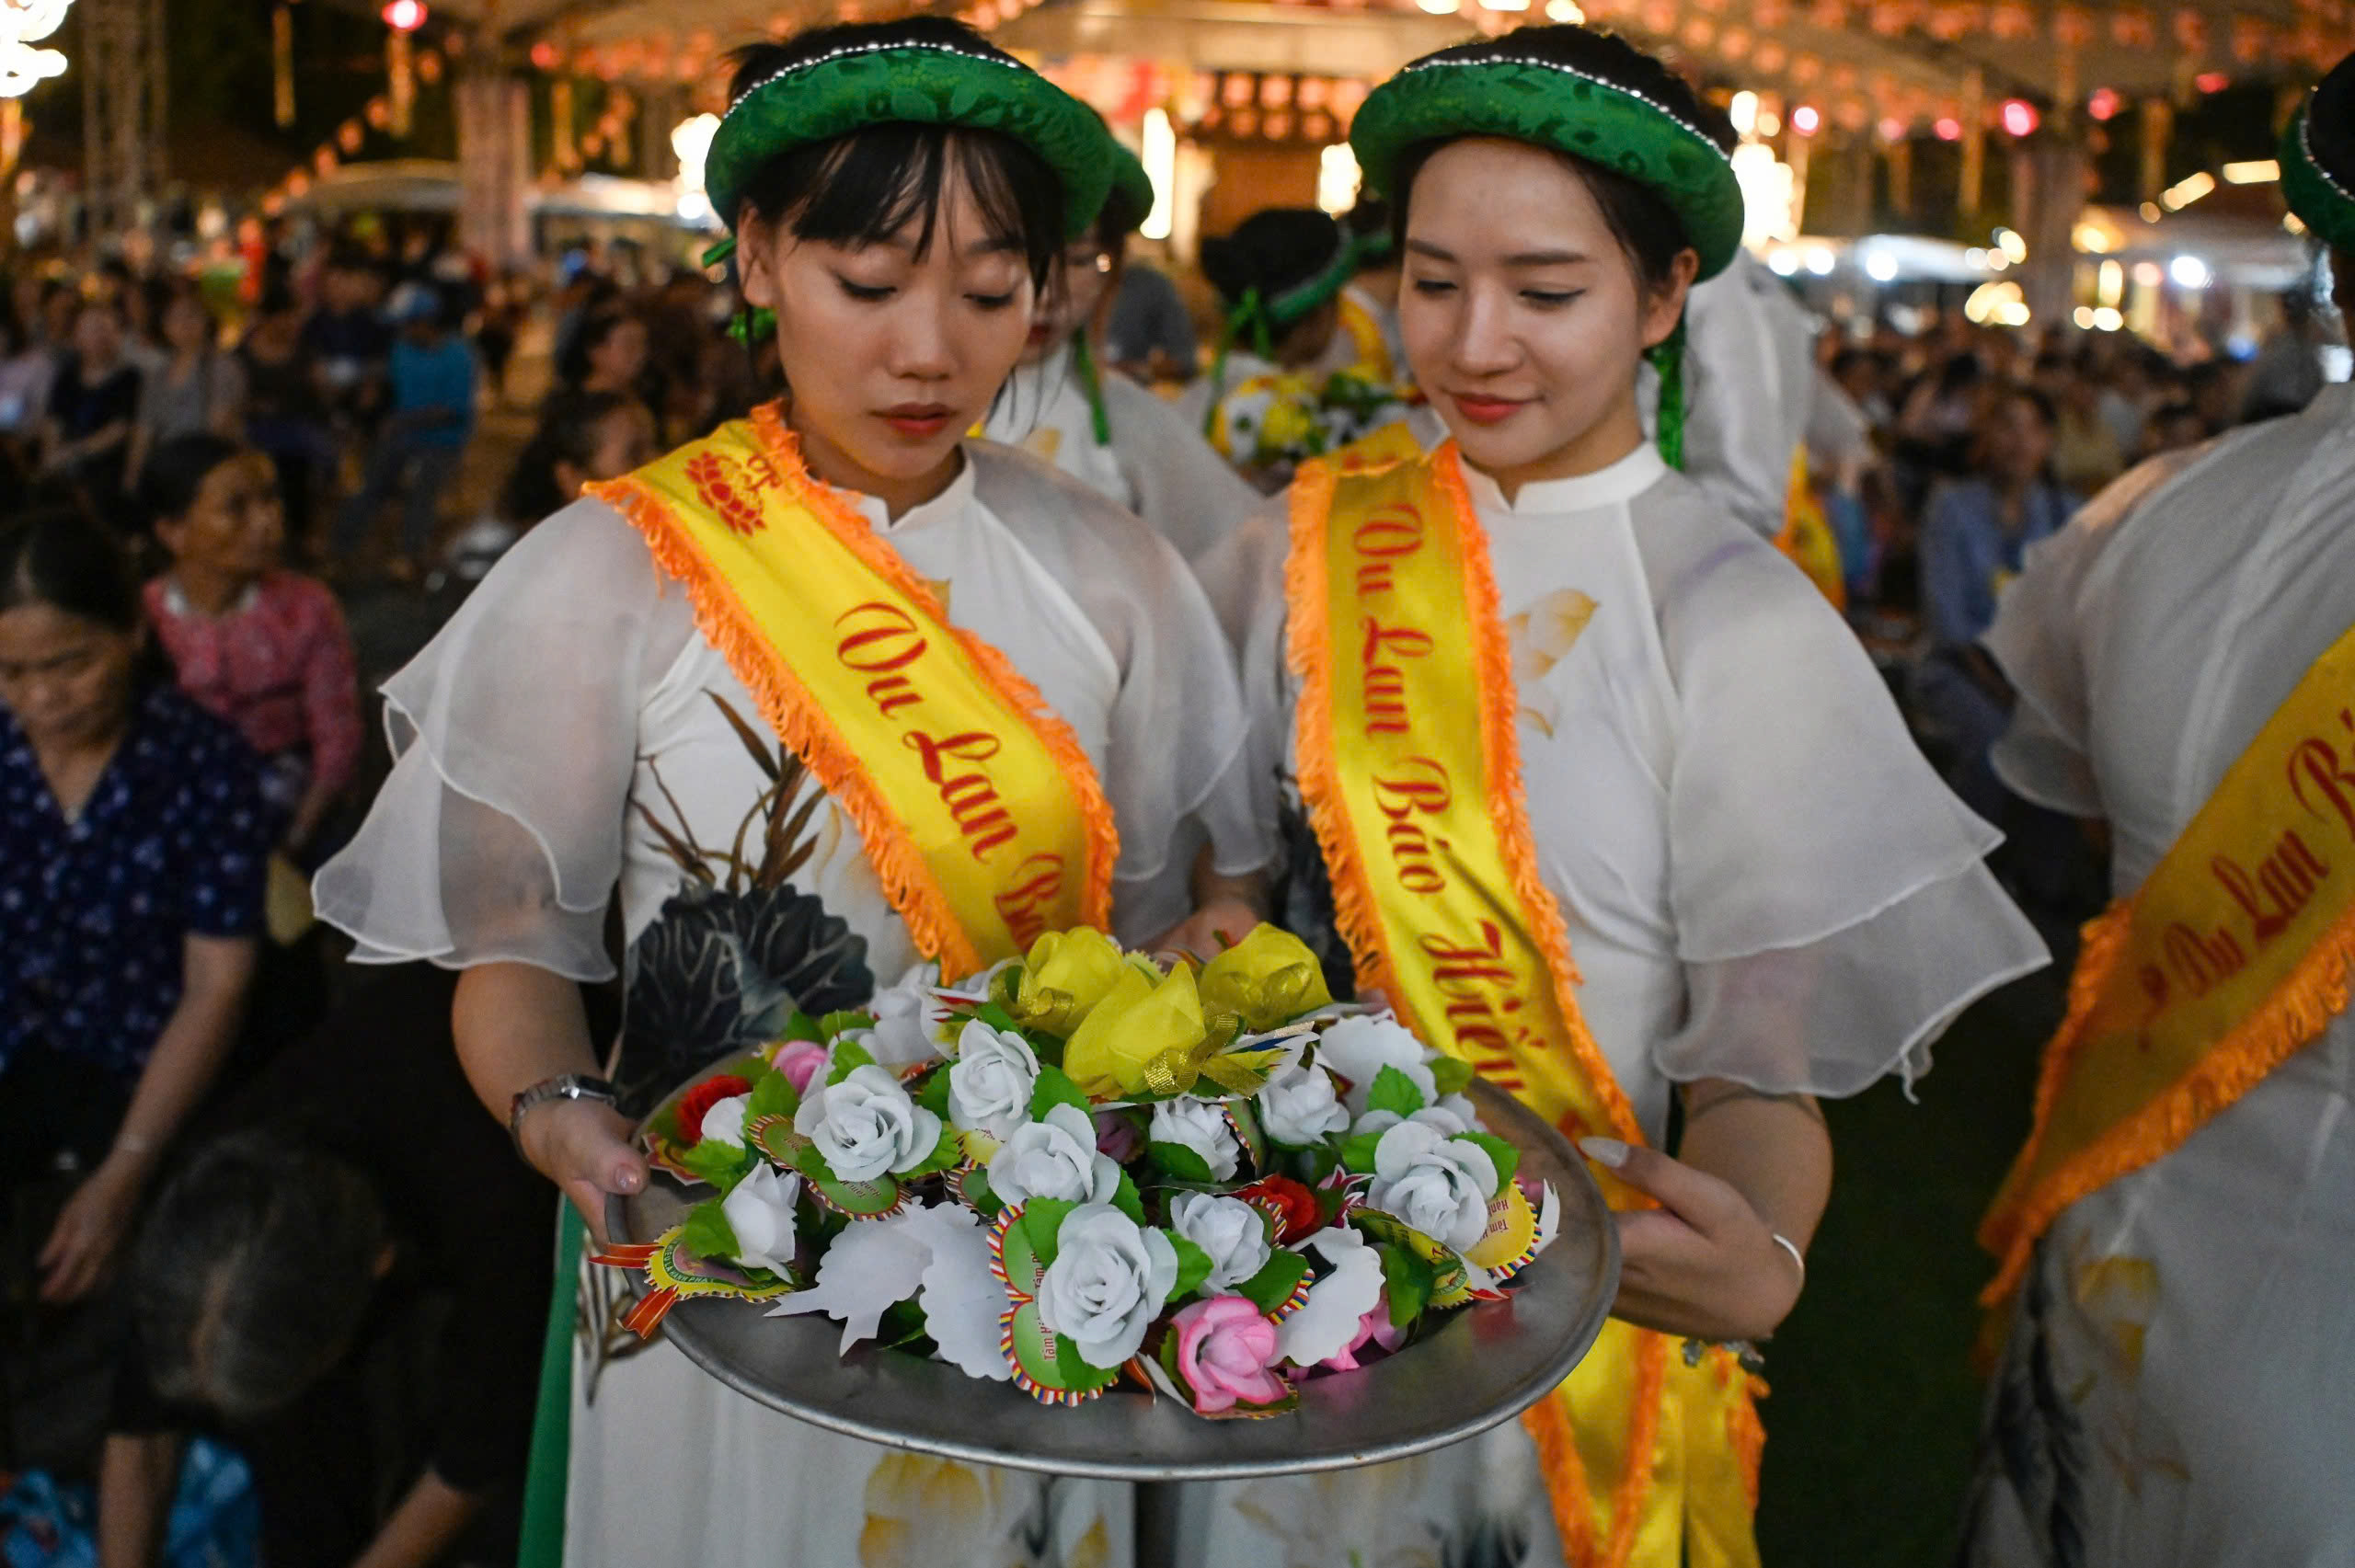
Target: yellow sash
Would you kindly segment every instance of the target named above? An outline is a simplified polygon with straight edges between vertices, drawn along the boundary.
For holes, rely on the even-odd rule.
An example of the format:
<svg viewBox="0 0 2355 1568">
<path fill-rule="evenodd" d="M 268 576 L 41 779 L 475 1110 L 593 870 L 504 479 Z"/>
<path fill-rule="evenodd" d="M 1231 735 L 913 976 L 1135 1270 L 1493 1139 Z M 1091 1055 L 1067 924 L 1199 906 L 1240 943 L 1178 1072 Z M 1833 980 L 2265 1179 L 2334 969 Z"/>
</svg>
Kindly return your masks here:
<svg viewBox="0 0 2355 1568">
<path fill-rule="evenodd" d="M 771 726 L 856 824 L 885 893 L 920 947 L 951 979 L 1022 952 L 1044 932 L 1108 924 L 1117 833 L 1098 781 L 1075 736 L 996 648 L 948 622 L 938 598 L 842 495 L 809 475 L 778 405 L 766 406 L 619 480 L 589 486 L 638 527 L 661 567 L 686 586 L 698 625 L 753 695 Z"/>
<path fill-rule="evenodd" d="M 1337 298 L 1340 328 L 1350 338 L 1354 350 L 1353 367 L 1384 383 L 1395 379 L 1396 371 L 1380 323 L 1361 300 L 1346 291 Z"/>
<path fill-rule="evenodd" d="M 1804 447 L 1795 452 L 1786 494 L 1786 509 L 1785 529 L 1774 542 L 1777 549 L 1799 567 L 1836 609 L 1846 609 L 1844 570 L 1837 539 L 1822 505 L 1813 490 Z"/>
<path fill-rule="evenodd" d="M 1481 529 L 1451 442 L 1429 457 L 1353 452 L 1304 465 L 1294 484 L 1287 578 L 1289 660 L 1304 683 L 1295 734 L 1300 785 L 1333 883 L 1338 922 L 1353 953 L 1361 987 L 1382 989 L 1425 1039 L 1464 1059 L 1574 1136 L 1603 1135 L 1641 1143 L 1642 1128 L 1579 1011 L 1565 923 L 1537 869 L 1522 780 L 1511 654 Z M 1750 1528 L 1761 1441 L 1751 1379 L 1719 1349 L 1690 1368 L 1667 1337 L 1614 1320 L 1572 1378 L 1523 1418 L 1538 1442 L 1569 1562 L 1583 1568 L 1632 1563 L 1739 1568 L 1757 1562 Z M 1607 1183 L 1617 1207 L 1647 1202 L 1631 1189 Z"/>
<path fill-rule="evenodd" d="M 2066 1206 L 2167 1153 L 2319 1034 L 2349 1003 L 2349 964 L 2355 956 L 2355 629 L 2322 656 L 2237 760 L 2139 890 L 2086 926 L 2064 1020 L 2046 1049 L 2030 1135 L 1979 1232 L 2002 1266 L 1983 1299 L 1994 1306 L 2018 1284 L 2038 1239 Z"/>
</svg>

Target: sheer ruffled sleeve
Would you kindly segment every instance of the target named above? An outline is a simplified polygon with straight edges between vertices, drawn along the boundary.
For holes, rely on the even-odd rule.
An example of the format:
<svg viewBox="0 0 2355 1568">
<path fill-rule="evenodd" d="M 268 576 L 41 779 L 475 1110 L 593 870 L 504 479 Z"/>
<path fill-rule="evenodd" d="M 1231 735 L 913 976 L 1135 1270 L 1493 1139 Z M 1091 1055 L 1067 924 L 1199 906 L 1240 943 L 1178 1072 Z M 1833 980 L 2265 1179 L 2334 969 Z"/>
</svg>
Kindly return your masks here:
<svg viewBox="0 0 2355 1568">
<path fill-rule="evenodd" d="M 2052 810 L 2083 817 L 2101 816 L 2104 811 L 2087 746 L 2091 725 L 2088 677 L 2082 637 L 2085 628 L 2100 621 L 2088 598 L 2097 591 L 2096 567 L 2134 509 L 2212 448 L 2207 443 L 2146 461 L 2101 490 L 2062 531 L 2029 547 L 2022 573 L 2007 586 L 1982 644 L 2016 689 L 2016 702 L 2010 727 L 1991 753 L 1991 761 L 2003 783 L 2024 798 Z"/>
<path fill-rule="evenodd" d="M 319 916 L 354 936 L 359 962 L 431 961 L 452 968 L 506 959 L 531 963 L 580 980 L 602 980 L 615 972 L 604 943 L 605 916 L 622 863 L 625 807 L 632 782 L 641 689 L 683 648 L 691 626 L 679 599 L 663 600 L 650 555 L 623 519 L 601 503 L 582 500 L 538 526 L 515 545 L 429 646 L 383 689 L 395 767 L 356 839 L 319 872 L 314 891 Z"/>
<path fill-rule="evenodd" d="M 1670 799 L 1671 906 L 1689 996 L 1684 1024 L 1655 1047 L 1655 1064 L 1671 1081 L 1724 1077 L 1770 1093 L 1854 1093 L 1893 1070 L 1911 1079 L 1926 1068 L 1929 1046 L 1964 1006 L 1994 987 L 2049 961 L 2041 943 L 1981 863 L 2000 836 L 1951 796 L 1914 747 L 1882 682 L 1847 627 L 1802 578 L 1761 541 L 1739 535 L 1687 486 L 1637 505 L 1637 529 L 1679 705 Z"/>
</svg>

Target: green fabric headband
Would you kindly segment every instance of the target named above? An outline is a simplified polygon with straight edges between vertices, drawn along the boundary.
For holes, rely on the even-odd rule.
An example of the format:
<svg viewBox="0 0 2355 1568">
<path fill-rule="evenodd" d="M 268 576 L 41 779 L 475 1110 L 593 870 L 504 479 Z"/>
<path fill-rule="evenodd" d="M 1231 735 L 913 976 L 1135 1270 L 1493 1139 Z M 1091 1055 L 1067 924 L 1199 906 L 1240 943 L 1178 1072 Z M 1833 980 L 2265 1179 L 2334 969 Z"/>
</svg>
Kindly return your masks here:
<svg viewBox="0 0 2355 1568">
<path fill-rule="evenodd" d="M 1396 200 L 1392 183 L 1399 159 L 1417 144 L 1447 138 L 1492 135 L 1557 150 L 1616 171 L 1651 190 L 1676 214 L 1699 258 L 1699 278 L 1714 276 L 1731 262 L 1740 244 L 1744 213 L 1743 196 L 1728 157 L 1706 135 L 1660 105 L 1626 87 L 1551 62 L 1528 57 L 1453 56 L 1443 53 L 1411 63 L 1369 96 L 1355 117 L 1350 142 L 1370 188 Z"/>
<path fill-rule="evenodd" d="M 2335 249 L 2355 250 L 2355 190 L 2319 161 L 2312 143 L 2311 100 L 2297 112 L 2284 132 L 2280 156 L 2282 191 L 2289 207 L 2315 235 Z"/>
<path fill-rule="evenodd" d="M 712 140 L 706 164 L 706 192 L 720 219 L 734 228 L 746 182 L 766 160 L 798 146 L 826 141 L 874 125 L 898 122 L 961 127 L 1002 132 L 1029 146 L 1056 174 L 1063 186 L 1067 237 L 1077 237 L 1092 223 L 1111 185 L 1112 170 L 1102 152 L 1107 134 L 1088 109 L 1021 63 L 931 43 L 901 40 L 844 48 L 787 67 L 748 89 L 729 107 Z"/>
</svg>

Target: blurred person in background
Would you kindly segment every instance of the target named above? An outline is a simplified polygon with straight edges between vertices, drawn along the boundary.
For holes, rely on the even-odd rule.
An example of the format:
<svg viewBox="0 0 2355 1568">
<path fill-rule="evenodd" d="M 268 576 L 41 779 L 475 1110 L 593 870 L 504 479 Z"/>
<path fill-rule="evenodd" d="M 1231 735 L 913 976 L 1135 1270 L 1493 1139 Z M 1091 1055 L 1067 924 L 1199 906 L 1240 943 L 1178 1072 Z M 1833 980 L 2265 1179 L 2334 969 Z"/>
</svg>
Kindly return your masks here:
<svg viewBox="0 0 2355 1568">
<path fill-rule="evenodd" d="M 420 963 L 372 973 L 304 1047 L 285 1052 L 213 1119 L 213 1136 L 161 1191 L 130 1262 L 131 1332 L 117 1340 L 123 1353 L 100 1472 L 99 1551 L 104 1568 L 154 1568 L 182 1443 L 190 1431 L 221 1431 L 251 1458 L 261 1505 L 263 1561 L 272 1568 L 422 1568 L 438 1562 L 513 1562 L 513 1513 L 491 1519 L 523 1475 L 550 1282 L 554 1190 L 516 1158 L 496 1123 L 481 1115 L 459 1067 L 450 1027 L 456 976 Z M 388 1363 L 420 1379 L 404 1391 L 391 1432 L 369 1372 Z M 431 1347 L 419 1365 L 419 1327 L 431 1324 Z"/>
<path fill-rule="evenodd" d="M 1189 387 L 1178 405 L 1198 428 L 1208 428 L 1211 412 L 1227 392 L 1253 380 L 1284 372 L 1309 373 L 1322 361 L 1340 326 L 1337 298 L 1353 275 L 1352 252 L 1338 222 L 1319 210 L 1266 209 L 1245 220 L 1232 235 L 1202 242 L 1200 266 L 1217 293 L 1225 317 L 1218 356 L 1206 378 Z"/>
<path fill-rule="evenodd" d="M 2062 487 L 2079 497 L 2093 496 L 2125 471 L 2127 458 L 2101 408 L 2101 389 L 2087 361 L 2059 361 L 2048 392 L 2057 412 L 2051 464 L 2054 476 Z"/>
<path fill-rule="evenodd" d="M 167 356 L 144 381 L 126 465 L 125 486 L 137 490 L 147 456 L 159 445 L 187 434 L 208 433 L 224 438 L 244 435 L 247 388 L 244 370 L 237 357 L 219 349 L 217 325 L 200 294 L 191 287 L 175 292 L 162 309 L 161 326 Z"/>
<path fill-rule="evenodd" d="M 143 619 L 138 590 L 114 541 L 78 516 L 51 511 L 0 524 L 0 1185 L 14 1201 L 75 1176 L 32 1257 L 40 1301 L 57 1306 L 87 1298 L 109 1275 L 156 1165 L 213 1082 L 235 1040 L 254 965 L 270 825 L 253 754 L 235 731 L 178 692 Z"/>
<path fill-rule="evenodd" d="M 1978 643 L 1994 618 L 1998 597 L 2021 568 L 2028 547 L 2062 529 L 2077 501 L 2053 479 L 2051 467 L 2058 418 L 2049 397 L 2032 388 L 2016 385 L 1995 395 L 1974 441 L 1972 475 L 1941 482 L 1931 493 L 1920 530 L 1920 593 L 1929 650 L 1916 676 L 1915 701 L 1952 754 L 1947 783 L 1975 811 L 1992 819 L 2002 815 L 2004 793 L 1987 766 L 1987 752 L 2008 721 L 2009 690 Z"/>
<path fill-rule="evenodd" d="M 335 451 L 299 304 L 290 292 L 281 288 L 267 292 L 236 353 L 247 384 L 245 437 L 271 459 L 284 503 L 286 533 L 293 555 L 299 560 L 316 545 L 311 529 L 316 508 L 331 480 Z"/>
<path fill-rule="evenodd" d="M 2145 440 L 2141 455 L 2146 459 L 2194 447 L 2208 440 L 2212 433 L 2197 406 L 2188 401 L 2174 400 L 2158 405 L 2145 422 Z"/>
<path fill-rule="evenodd" d="M 147 613 L 174 665 L 181 690 L 207 710 L 236 727 L 260 759 L 262 795 L 279 818 L 279 844 L 299 862 L 356 775 L 364 739 L 352 644 L 339 606 L 325 583 L 282 567 L 283 512 L 270 457 L 256 449 L 214 434 L 198 432 L 164 443 L 152 458 L 145 488 L 155 532 L 172 564 L 144 590 Z"/>
<path fill-rule="evenodd" d="M 338 519 L 330 549 L 338 568 L 349 570 L 356 564 L 384 505 L 398 499 L 401 509 L 400 551 L 388 573 L 397 581 L 414 581 L 434 540 L 441 500 L 456 475 L 475 426 L 477 366 L 470 346 L 448 329 L 442 298 L 430 283 L 404 283 L 387 303 L 386 315 L 400 332 L 387 360 L 388 399 L 386 415 L 371 452 L 361 490 L 347 502 Z"/>
<path fill-rule="evenodd" d="M 1109 290 L 1118 285 L 1129 236 L 1152 207 L 1152 188 L 1143 166 L 1106 132 L 1103 154 L 1114 167 L 1113 189 L 1090 229 L 1064 246 L 1038 306 L 1021 361 L 993 405 L 982 432 L 990 439 L 1028 451 L 1143 519 L 1191 562 L 1215 544 L 1258 505 L 1260 499 L 1178 409 L 1125 376 L 1101 374 L 1094 327 Z"/>
<path fill-rule="evenodd" d="M 331 420 L 348 441 L 373 427 L 381 406 L 393 333 L 379 313 L 384 279 L 364 253 L 349 248 L 330 253 L 323 271 L 320 303 L 303 325 L 302 339 Z"/>
<path fill-rule="evenodd" d="M 2293 290 L 2280 296 L 2280 319 L 2264 340 L 2246 371 L 2236 422 L 2252 423 L 2301 412 L 2325 385 L 2319 349 L 2326 338 L 2312 290 Z"/>
<path fill-rule="evenodd" d="M 464 583 L 482 580 L 501 555 L 530 529 L 579 498 L 587 483 L 621 478 L 661 454 L 654 418 L 646 406 L 626 392 L 559 393 L 551 398 L 537 428 L 508 474 L 491 513 L 480 517 L 451 542 L 448 567 Z"/>
<path fill-rule="evenodd" d="M 1175 282 L 1159 268 L 1134 261 L 1122 270 L 1108 312 L 1105 338 L 1107 361 L 1119 372 L 1146 383 L 1190 382 L 1198 372 L 1199 344 L 1194 322 Z"/>
<path fill-rule="evenodd" d="M 556 361 L 557 395 L 605 392 L 643 395 L 649 360 L 649 332 L 643 317 L 625 304 L 602 308 L 582 320 Z"/>
<path fill-rule="evenodd" d="M 41 472 L 74 491 L 90 514 L 120 526 L 125 521 L 124 482 L 127 456 L 142 391 L 142 372 L 126 356 L 122 324 L 116 306 L 101 300 L 82 304 L 73 322 L 73 353 L 64 360 L 52 385 L 43 438 Z"/>
<path fill-rule="evenodd" d="M 57 361 L 29 335 L 25 317 L 12 305 L 0 311 L 0 474 L 22 483 L 32 464 Z"/>
</svg>

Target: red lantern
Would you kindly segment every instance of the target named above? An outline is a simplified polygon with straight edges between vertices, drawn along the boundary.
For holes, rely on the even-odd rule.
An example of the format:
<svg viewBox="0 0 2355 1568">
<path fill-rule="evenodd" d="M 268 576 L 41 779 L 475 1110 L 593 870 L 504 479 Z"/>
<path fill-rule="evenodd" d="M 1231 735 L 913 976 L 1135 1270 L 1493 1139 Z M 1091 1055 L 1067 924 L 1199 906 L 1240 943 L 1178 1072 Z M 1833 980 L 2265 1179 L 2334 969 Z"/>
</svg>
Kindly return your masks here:
<svg viewBox="0 0 2355 1568">
<path fill-rule="evenodd" d="M 428 9 L 423 0 L 387 0 L 381 12 L 382 17 L 387 27 L 403 33 L 413 32 L 427 20 Z"/>
</svg>

